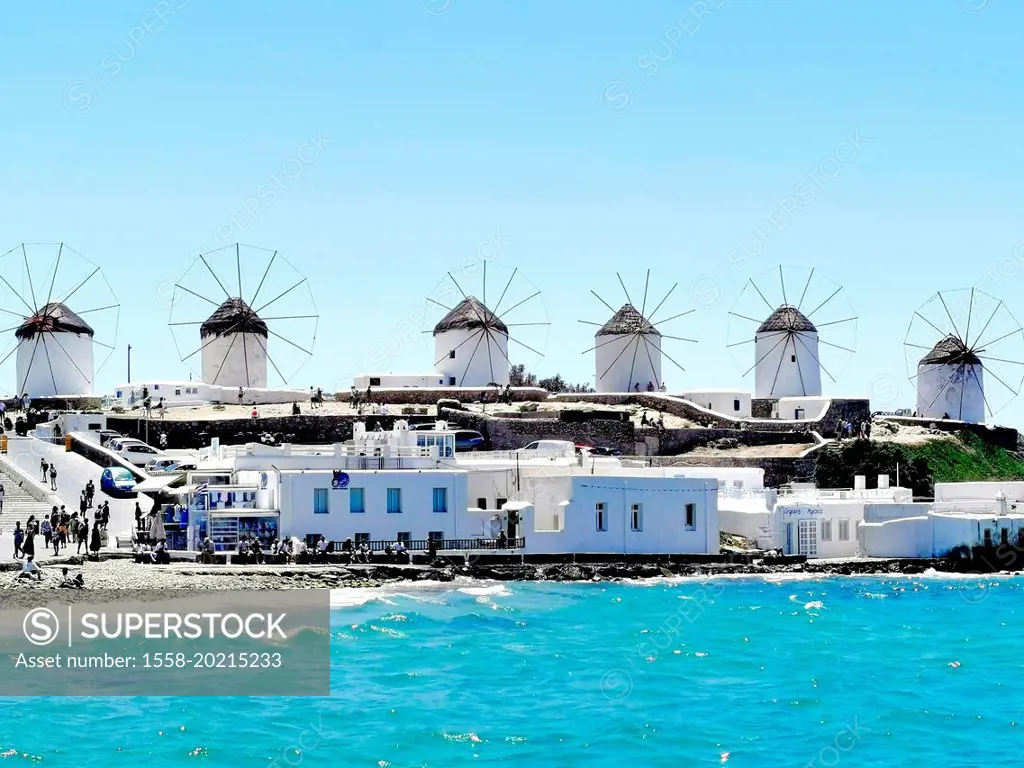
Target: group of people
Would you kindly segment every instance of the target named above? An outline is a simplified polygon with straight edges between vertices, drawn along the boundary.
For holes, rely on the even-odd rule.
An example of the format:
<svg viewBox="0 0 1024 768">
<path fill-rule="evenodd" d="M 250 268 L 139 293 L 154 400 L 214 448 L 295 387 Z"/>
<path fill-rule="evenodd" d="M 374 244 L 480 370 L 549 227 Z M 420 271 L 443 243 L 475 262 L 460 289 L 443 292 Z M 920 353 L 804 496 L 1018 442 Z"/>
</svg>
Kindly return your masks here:
<svg viewBox="0 0 1024 768">
<path fill-rule="evenodd" d="M 133 541 L 133 557 L 135 562 L 141 564 L 154 564 L 161 565 L 170 563 L 170 555 L 166 546 L 166 540 L 161 539 L 152 545 L 142 542 L 136 537 Z"/>
<path fill-rule="evenodd" d="M 40 463 L 41 473 L 41 481 L 45 486 L 48 480 L 51 491 L 57 491 L 57 480 L 58 472 L 55 464 L 48 462 L 44 456 Z"/>
<path fill-rule="evenodd" d="M 34 561 L 34 557 L 30 556 L 25 559 L 22 565 L 22 569 L 18 575 L 18 579 L 35 579 L 38 581 L 42 581 L 43 569 Z M 62 567 L 62 580 L 58 587 L 60 588 L 83 589 L 85 585 L 84 575 L 80 572 L 71 577 L 68 567 Z"/>
<path fill-rule="evenodd" d="M 871 422 L 863 419 L 858 426 L 848 420 L 841 420 L 837 426 L 837 435 L 840 440 L 845 439 L 852 439 L 856 429 L 858 439 L 870 439 L 871 435 Z"/>
</svg>

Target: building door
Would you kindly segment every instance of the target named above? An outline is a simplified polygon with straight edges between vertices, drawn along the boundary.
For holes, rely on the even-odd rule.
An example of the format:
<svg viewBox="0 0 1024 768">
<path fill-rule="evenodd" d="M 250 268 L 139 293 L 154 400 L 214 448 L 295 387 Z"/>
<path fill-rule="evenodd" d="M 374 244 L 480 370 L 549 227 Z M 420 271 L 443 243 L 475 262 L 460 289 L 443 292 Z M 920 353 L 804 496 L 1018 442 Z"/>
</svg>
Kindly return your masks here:
<svg viewBox="0 0 1024 768">
<path fill-rule="evenodd" d="M 801 408 L 796 408 L 794 416 L 795 420 L 803 420 L 805 417 L 805 409 Z"/>
<path fill-rule="evenodd" d="M 785 553 L 788 555 L 793 553 L 793 523 L 786 523 L 786 536 Z"/>
<path fill-rule="evenodd" d="M 814 520 L 799 520 L 798 536 L 799 554 L 814 558 L 817 554 L 817 522 Z"/>
</svg>

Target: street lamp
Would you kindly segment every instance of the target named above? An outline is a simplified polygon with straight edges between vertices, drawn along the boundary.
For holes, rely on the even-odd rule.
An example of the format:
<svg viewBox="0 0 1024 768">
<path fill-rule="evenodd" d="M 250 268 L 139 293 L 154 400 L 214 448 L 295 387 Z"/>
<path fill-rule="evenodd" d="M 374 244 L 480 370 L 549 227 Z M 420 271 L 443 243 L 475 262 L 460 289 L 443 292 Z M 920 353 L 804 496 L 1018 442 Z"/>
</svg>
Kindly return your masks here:
<svg viewBox="0 0 1024 768">
<path fill-rule="evenodd" d="M 128 383 L 131 384 L 131 354 L 132 346 L 129 344 L 127 347 L 127 375 Z"/>
</svg>

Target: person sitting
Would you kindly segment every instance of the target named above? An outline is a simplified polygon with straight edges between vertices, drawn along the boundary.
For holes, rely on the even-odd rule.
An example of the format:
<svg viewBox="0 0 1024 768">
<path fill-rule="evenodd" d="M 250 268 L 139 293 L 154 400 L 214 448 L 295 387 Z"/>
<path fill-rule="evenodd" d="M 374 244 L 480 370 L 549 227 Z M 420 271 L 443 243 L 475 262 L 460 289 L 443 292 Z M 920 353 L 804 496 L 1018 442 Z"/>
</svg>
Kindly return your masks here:
<svg viewBox="0 0 1024 768">
<path fill-rule="evenodd" d="M 152 560 L 154 564 L 165 565 L 170 563 L 170 555 L 166 548 L 166 541 L 162 539 L 157 542 L 155 550 L 152 554 Z"/>
<path fill-rule="evenodd" d="M 18 578 L 35 578 L 41 582 L 42 570 L 34 561 L 34 555 L 28 555 L 22 566 L 22 568 Z"/>
<path fill-rule="evenodd" d="M 365 541 L 359 544 L 359 549 L 358 553 L 360 562 L 369 564 L 370 560 L 370 550 Z"/>
<path fill-rule="evenodd" d="M 73 577 L 69 576 L 69 569 L 66 567 L 62 567 L 62 580 L 58 588 L 66 588 L 79 589 L 84 588 L 84 576 L 80 573 Z"/>
<path fill-rule="evenodd" d="M 263 564 L 264 560 L 264 556 L 261 545 L 258 539 L 254 538 L 253 539 L 250 546 L 250 552 L 253 559 L 256 564 Z"/>
<path fill-rule="evenodd" d="M 326 560 L 328 551 L 329 545 L 325 537 L 321 535 L 320 539 L 317 543 L 317 554 L 319 559 Z"/>
<path fill-rule="evenodd" d="M 301 414 L 300 406 L 299 406 L 298 402 L 293 402 L 292 407 L 292 415 L 297 416 Z"/>
<path fill-rule="evenodd" d="M 394 559 L 394 549 L 389 541 L 385 546 L 384 552 L 386 557 L 389 561 Z"/>
</svg>

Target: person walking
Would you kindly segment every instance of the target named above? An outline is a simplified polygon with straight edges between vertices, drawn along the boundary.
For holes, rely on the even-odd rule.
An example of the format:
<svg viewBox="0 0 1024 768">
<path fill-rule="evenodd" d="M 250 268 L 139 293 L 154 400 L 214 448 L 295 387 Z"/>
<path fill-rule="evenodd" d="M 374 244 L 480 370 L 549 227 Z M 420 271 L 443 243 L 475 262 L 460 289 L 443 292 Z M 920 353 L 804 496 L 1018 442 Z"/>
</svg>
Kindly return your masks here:
<svg viewBox="0 0 1024 768">
<path fill-rule="evenodd" d="M 50 487 L 52 491 L 57 491 L 57 470 L 55 465 L 51 464 L 49 468 Z"/>
<path fill-rule="evenodd" d="M 89 547 L 90 554 L 95 558 L 97 558 L 100 550 L 100 533 L 99 528 L 94 525 L 92 530 L 91 541 Z"/>
<path fill-rule="evenodd" d="M 49 465 L 45 457 L 41 459 L 41 465 L 42 481 L 44 484 L 47 480 L 48 475 Z"/>
<path fill-rule="evenodd" d="M 15 526 L 14 533 L 14 558 L 19 558 L 23 552 L 22 546 L 24 541 L 24 530 L 22 529 L 20 521 L 18 521 Z"/>
<path fill-rule="evenodd" d="M 81 549 L 83 545 L 86 545 L 87 552 L 88 554 L 88 534 L 89 528 L 87 519 L 84 517 L 78 527 L 77 536 L 77 547 L 76 554 L 81 554 Z"/>
<path fill-rule="evenodd" d="M 5 489 L 4 485 L 0 482 L 0 514 L 3 514 L 3 510 L 5 495 Z"/>
</svg>

